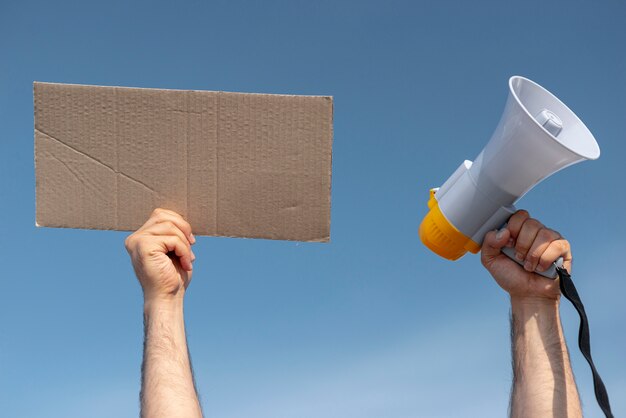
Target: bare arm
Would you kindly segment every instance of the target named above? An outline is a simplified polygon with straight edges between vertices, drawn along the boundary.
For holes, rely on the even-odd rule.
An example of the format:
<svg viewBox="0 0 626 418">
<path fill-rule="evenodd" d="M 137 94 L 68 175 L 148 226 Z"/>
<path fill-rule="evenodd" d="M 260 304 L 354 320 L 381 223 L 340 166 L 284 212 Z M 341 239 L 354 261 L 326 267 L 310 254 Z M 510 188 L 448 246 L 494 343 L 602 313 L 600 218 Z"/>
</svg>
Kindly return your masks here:
<svg viewBox="0 0 626 418">
<path fill-rule="evenodd" d="M 559 310 L 560 293 L 558 279 L 550 280 L 534 273 L 536 268 L 544 270 L 559 257 L 563 256 L 565 268 L 571 271 L 571 253 L 569 243 L 557 232 L 547 228 L 523 211 L 519 211 L 510 219 L 507 228 L 497 233 L 492 232 L 487 235 L 483 244 L 482 261 L 501 287 L 509 293 L 511 302 L 511 324 L 513 368 L 513 386 L 511 394 L 510 414 L 513 418 L 548 416 L 558 418 L 565 417 L 569 418 L 582 417 L 580 402 L 560 321 Z M 515 247 L 519 259 L 526 262 L 523 269 L 499 251 L 504 246 Z"/>
<path fill-rule="evenodd" d="M 144 325 L 145 329 L 144 354 L 142 368 L 141 417 L 202 417 L 201 407 L 196 393 L 186 339 L 183 311 L 183 303 L 185 291 L 191 279 L 193 255 L 191 244 L 195 242 L 189 224 L 175 212 L 157 209 L 146 223 L 126 240 L 126 247 L 131 257 L 136 274 L 144 292 Z"/>
<path fill-rule="evenodd" d="M 512 315 L 511 320 L 512 340 L 513 384 L 510 409 L 512 417 L 525 417 L 544 416 L 570 418 L 582 416 L 578 394 L 570 364 L 569 356 L 560 323 L 558 302 L 551 303 L 540 303 L 529 301 L 512 300 Z"/>
</svg>

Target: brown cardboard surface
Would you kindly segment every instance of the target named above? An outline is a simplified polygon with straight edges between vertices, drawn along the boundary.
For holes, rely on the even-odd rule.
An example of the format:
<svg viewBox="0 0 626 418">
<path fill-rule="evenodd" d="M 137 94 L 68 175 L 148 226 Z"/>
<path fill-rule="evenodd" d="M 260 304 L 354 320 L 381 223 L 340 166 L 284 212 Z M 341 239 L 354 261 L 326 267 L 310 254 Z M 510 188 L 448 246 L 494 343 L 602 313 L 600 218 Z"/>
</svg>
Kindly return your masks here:
<svg viewBox="0 0 626 418">
<path fill-rule="evenodd" d="M 154 208 L 161 207 L 177 211 L 190 222 L 196 235 L 204 235 L 312 241 L 328 241 L 330 233 L 330 205 L 333 101 L 331 96 L 301 96 L 89 86 L 34 82 L 36 195 L 36 222 L 38 226 L 97 229 L 134 230 L 144 223 Z"/>
</svg>

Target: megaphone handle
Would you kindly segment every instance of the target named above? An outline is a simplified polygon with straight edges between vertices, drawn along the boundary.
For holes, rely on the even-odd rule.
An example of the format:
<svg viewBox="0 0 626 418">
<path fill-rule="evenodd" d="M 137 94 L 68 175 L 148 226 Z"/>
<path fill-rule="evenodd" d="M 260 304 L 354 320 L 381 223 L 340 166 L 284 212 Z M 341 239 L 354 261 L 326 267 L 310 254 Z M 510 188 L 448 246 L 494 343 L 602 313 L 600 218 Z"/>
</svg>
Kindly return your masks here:
<svg viewBox="0 0 626 418">
<path fill-rule="evenodd" d="M 550 279 L 555 279 L 558 275 L 556 269 L 558 267 L 563 267 L 563 257 L 559 257 L 548 269 L 542 272 L 536 271 L 534 272 L 536 273 Z M 515 256 L 515 249 L 511 247 L 503 247 L 500 251 L 521 266 L 523 266 L 523 262 L 516 259 Z"/>
</svg>

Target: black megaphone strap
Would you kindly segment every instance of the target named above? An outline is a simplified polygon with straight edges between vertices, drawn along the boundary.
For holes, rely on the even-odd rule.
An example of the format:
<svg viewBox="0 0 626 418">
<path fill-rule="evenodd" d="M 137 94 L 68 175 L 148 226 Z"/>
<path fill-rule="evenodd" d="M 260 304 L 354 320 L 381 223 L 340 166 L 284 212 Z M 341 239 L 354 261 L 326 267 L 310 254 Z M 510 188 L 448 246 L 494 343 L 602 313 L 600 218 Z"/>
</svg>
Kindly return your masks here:
<svg viewBox="0 0 626 418">
<path fill-rule="evenodd" d="M 580 317 L 580 324 L 578 340 L 578 344 L 581 352 L 589 364 L 592 370 L 595 395 L 598 403 L 607 418 L 613 418 L 609 402 L 608 394 L 605 386 L 594 364 L 591 354 L 590 337 L 588 319 L 582 302 L 569 273 L 563 267 L 557 267 L 556 270 L 559 277 L 561 293 L 572 303 Z"/>
</svg>

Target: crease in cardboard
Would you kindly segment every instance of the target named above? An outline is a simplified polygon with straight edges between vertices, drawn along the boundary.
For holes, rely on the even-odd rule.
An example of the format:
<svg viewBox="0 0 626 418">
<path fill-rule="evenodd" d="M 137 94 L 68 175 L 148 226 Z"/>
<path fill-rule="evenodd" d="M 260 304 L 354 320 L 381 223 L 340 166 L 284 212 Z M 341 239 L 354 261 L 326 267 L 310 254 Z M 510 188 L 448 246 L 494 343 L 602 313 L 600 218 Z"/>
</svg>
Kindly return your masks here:
<svg viewBox="0 0 626 418">
<path fill-rule="evenodd" d="M 119 171 L 114 168 L 95 158 L 78 150 L 64 142 L 44 132 L 37 128 L 36 131 L 45 136 L 68 148 L 84 157 L 97 163 L 110 170 L 116 174 L 121 176 L 142 186 L 158 196 L 158 192 L 139 180 L 131 177 L 124 173 Z M 63 164 L 70 172 L 76 176 L 76 178 L 82 181 L 76 174 L 76 172 L 69 167 L 68 164 L 59 159 L 54 156 L 50 156 L 53 158 Z"/>
<path fill-rule="evenodd" d="M 297 96 L 126 88 L 34 83 L 35 116 L 35 160 L 37 184 L 37 226 L 130 230 L 138 229 L 155 207 L 165 207 L 177 211 L 191 221 L 195 234 L 325 242 L 329 240 L 332 149 L 332 98 L 323 96 Z"/>
</svg>

